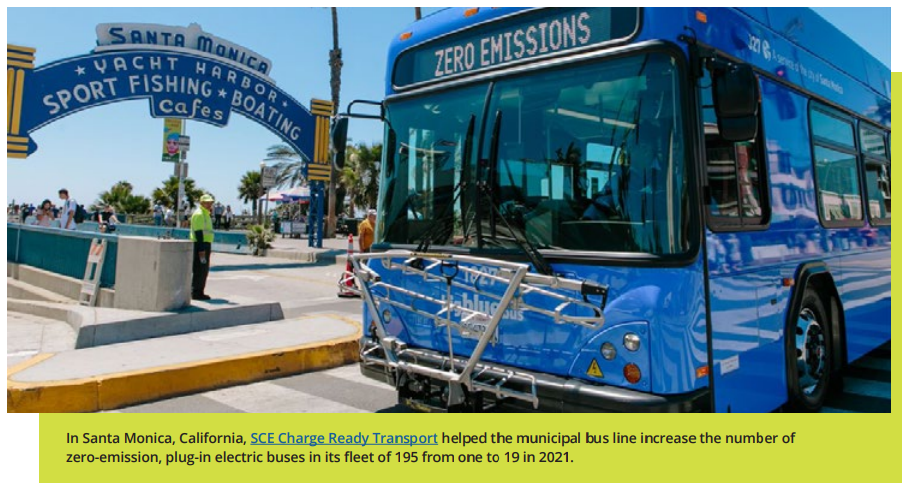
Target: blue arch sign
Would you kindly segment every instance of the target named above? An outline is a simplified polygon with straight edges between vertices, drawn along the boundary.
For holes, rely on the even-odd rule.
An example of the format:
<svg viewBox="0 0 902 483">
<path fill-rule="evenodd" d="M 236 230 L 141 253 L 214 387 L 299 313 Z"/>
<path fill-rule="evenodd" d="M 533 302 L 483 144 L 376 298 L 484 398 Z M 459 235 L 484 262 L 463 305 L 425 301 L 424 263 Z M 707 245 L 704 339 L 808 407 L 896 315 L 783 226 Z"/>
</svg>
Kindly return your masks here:
<svg viewBox="0 0 902 483">
<path fill-rule="evenodd" d="M 152 117 L 189 119 L 222 127 L 227 125 L 232 113 L 238 113 L 262 125 L 280 137 L 304 159 L 303 168 L 311 187 L 311 222 L 316 228 L 309 240 L 311 246 L 322 247 L 325 183 L 331 180 L 328 136 L 333 108 L 329 101 L 312 100 L 310 111 L 277 87 L 268 75 L 272 66 L 271 61 L 257 53 L 207 33 L 194 23 L 186 28 L 151 24 L 102 24 L 97 27 L 98 47 L 90 54 L 58 61 L 38 68 L 34 67 L 35 49 L 8 44 L 7 74 L 8 78 L 7 145 L 9 158 L 25 158 L 36 151 L 37 146 L 31 136 L 37 130 L 57 120 L 90 108 L 127 100 L 148 100 Z"/>
<path fill-rule="evenodd" d="M 313 113 L 276 86 L 267 75 L 270 64 L 257 62 L 249 65 L 239 47 L 229 44 L 236 53 L 234 60 L 228 55 L 229 49 L 195 48 L 185 46 L 184 41 L 174 44 L 132 43 L 99 47 L 91 54 L 62 60 L 33 69 L 34 49 L 8 45 L 9 102 L 8 107 L 8 157 L 25 158 L 38 148 L 30 136 L 37 130 L 57 120 L 86 109 L 121 101 L 148 99 L 151 116 L 159 118 L 179 118 L 208 123 L 222 127 L 227 125 L 232 114 L 238 113 L 266 127 L 309 161 L 316 162 L 317 146 L 324 138 L 318 135 L 331 114 L 331 104 L 316 100 Z M 147 26 L 147 31 L 173 29 L 179 27 Z M 210 36 L 200 36 L 199 46 L 208 45 Z M 157 38 L 145 34 L 138 39 Z"/>
</svg>

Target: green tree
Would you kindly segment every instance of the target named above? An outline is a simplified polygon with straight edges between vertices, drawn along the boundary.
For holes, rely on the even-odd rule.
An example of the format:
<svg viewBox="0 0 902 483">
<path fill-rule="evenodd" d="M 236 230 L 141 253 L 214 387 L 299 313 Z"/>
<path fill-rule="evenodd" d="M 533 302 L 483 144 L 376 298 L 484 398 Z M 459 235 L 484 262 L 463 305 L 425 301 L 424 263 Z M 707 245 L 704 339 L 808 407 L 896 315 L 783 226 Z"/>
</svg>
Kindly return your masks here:
<svg viewBox="0 0 902 483">
<path fill-rule="evenodd" d="M 241 179 L 238 188 L 239 199 L 246 203 L 250 202 L 252 205 L 254 216 L 259 219 L 259 214 L 258 210 L 259 204 L 259 198 L 263 195 L 264 191 L 262 187 L 262 176 L 260 171 L 248 171 Z"/>
<path fill-rule="evenodd" d="M 333 44 L 333 49 L 329 51 L 330 65 L 330 83 L 333 107 L 333 114 L 340 112 L 340 103 L 341 71 L 343 66 L 342 53 L 339 41 L 339 28 L 337 11 L 337 7 L 330 7 L 331 9 Z M 338 212 L 336 204 L 337 199 L 343 199 L 338 197 L 337 186 L 339 174 L 333 165 L 331 171 L 331 180 L 328 184 L 328 206 L 326 216 L 326 221 L 325 234 L 326 238 L 331 238 L 335 236 L 337 222 L 336 213 Z"/>
<path fill-rule="evenodd" d="M 160 203 L 163 207 L 176 208 L 178 192 L 178 176 L 172 176 L 163 181 L 163 186 L 154 190 L 152 197 L 154 203 Z M 206 192 L 202 188 L 198 188 L 192 178 L 184 178 L 185 194 L 190 206 L 193 208 L 201 197 Z"/>
<path fill-rule="evenodd" d="M 306 184 L 306 178 L 303 173 L 304 162 L 299 154 L 293 149 L 287 145 L 283 144 L 270 146 L 267 150 L 266 161 L 278 161 L 273 167 L 277 170 L 276 187 L 293 187 Z"/>
<path fill-rule="evenodd" d="M 283 144 L 270 146 L 267 150 L 266 157 L 266 161 L 279 161 L 272 166 L 277 169 L 276 183 L 276 187 L 283 188 L 292 188 L 298 186 L 308 185 L 308 181 L 304 175 L 303 170 L 306 163 L 299 154 L 290 147 Z M 345 186 L 340 184 L 336 187 L 337 207 L 339 211 L 343 208 L 343 201 L 345 197 L 346 190 Z M 341 181 L 339 172 L 339 177 L 338 182 Z"/>
<path fill-rule="evenodd" d="M 108 190 L 99 194 L 98 199 L 90 209 L 97 210 L 103 206 L 110 205 L 117 213 L 138 214 L 145 214 L 150 210 L 151 202 L 146 196 L 133 194 L 133 185 L 126 181 L 119 181 Z"/>
<path fill-rule="evenodd" d="M 345 166 L 341 173 L 341 182 L 347 189 L 352 204 L 351 209 L 352 213 L 355 207 L 374 208 L 378 200 L 378 184 L 380 172 L 379 167 L 382 156 L 382 143 L 376 143 L 371 146 L 362 142 L 356 145 L 348 146 Z"/>
</svg>

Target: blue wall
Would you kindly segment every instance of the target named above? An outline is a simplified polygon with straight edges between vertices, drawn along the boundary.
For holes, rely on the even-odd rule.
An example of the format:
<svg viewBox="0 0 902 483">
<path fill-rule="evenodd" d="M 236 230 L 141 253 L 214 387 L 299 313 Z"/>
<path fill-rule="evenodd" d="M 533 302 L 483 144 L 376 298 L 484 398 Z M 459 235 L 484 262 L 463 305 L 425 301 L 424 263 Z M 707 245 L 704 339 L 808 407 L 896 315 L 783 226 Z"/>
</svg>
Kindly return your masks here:
<svg viewBox="0 0 902 483">
<path fill-rule="evenodd" d="M 26 265 L 80 280 L 84 278 L 88 253 L 93 238 L 107 239 L 107 251 L 101 275 L 101 286 L 108 288 L 115 286 L 115 278 L 118 244 L 117 237 L 98 233 L 87 233 L 76 231 L 65 231 L 60 229 L 8 224 L 7 229 L 8 262 L 12 262 Z"/>
<path fill-rule="evenodd" d="M 169 238 L 183 240 L 189 240 L 189 229 L 140 225 L 118 224 L 116 228 L 116 235 L 158 238 Z M 215 232 L 213 251 L 222 252 L 242 254 L 250 254 L 245 230 L 227 232 L 219 231 Z M 98 233 L 97 222 L 86 222 L 77 227 L 81 232 Z"/>
</svg>

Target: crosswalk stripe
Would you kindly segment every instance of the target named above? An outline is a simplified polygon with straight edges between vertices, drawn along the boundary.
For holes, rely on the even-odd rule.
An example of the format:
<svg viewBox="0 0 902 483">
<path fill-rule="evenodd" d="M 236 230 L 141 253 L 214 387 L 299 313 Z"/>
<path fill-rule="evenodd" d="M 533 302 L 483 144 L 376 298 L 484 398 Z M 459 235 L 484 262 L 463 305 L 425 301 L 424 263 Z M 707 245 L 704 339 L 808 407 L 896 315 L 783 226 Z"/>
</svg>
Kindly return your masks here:
<svg viewBox="0 0 902 483">
<path fill-rule="evenodd" d="M 821 411 L 821 412 L 826 413 L 852 413 L 855 411 L 851 411 L 835 408 L 827 407 L 823 407 Z"/>
<path fill-rule="evenodd" d="M 204 394 L 205 397 L 245 412 L 264 413 L 362 413 L 366 411 L 329 400 L 267 382 L 245 386 L 241 386 L 219 390 Z"/>
<path fill-rule="evenodd" d="M 852 365 L 856 366 L 865 367 L 865 368 L 885 371 L 891 371 L 891 360 L 887 359 L 871 357 L 864 357 Z"/>
<path fill-rule="evenodd" d="M 323 374 L 350 382 L 367 385 L 376 388 L 392 391 L 394 389 L 387 384 L 379 382 L 364 376 L 360 372 L 359 365 L 355 364 L 323 372 Z"/>
<path fill-rule="evenodd" d="M 888 401 L 891 397 L 891 387 L 889 383 L 880 382 L 860 379 L 851 378 L 845 378 L 844 393 L 887 399 Z"/>
</svg>

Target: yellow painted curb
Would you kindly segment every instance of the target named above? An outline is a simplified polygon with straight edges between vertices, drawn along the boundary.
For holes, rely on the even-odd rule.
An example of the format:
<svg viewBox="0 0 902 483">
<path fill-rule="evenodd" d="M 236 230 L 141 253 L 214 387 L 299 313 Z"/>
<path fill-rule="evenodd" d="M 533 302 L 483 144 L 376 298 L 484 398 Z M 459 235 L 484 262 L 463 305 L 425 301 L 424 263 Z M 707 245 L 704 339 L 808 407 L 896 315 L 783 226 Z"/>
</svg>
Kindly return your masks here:
<svg viewBox="0 0 902 483">
<path fill-rule="evenodd" d="M 35 383 L 23 383 L 10 380 L 11 375 L 50 357 L 37 357 L 8 370 L 7 391 L 7 413 L 62 412 L 90 412 L 115 409 L 130 405 L 181 395 L 342 366 L 359 360 L 359 341 L 363 333 L 356 323 L 340 317 L 331 316 L 355 326 L 356 332 L 351 336 L 294 347 L 168 366 L 164 366 L 123 373 L 111 374 L 84 379 Z"/>
</svg>

